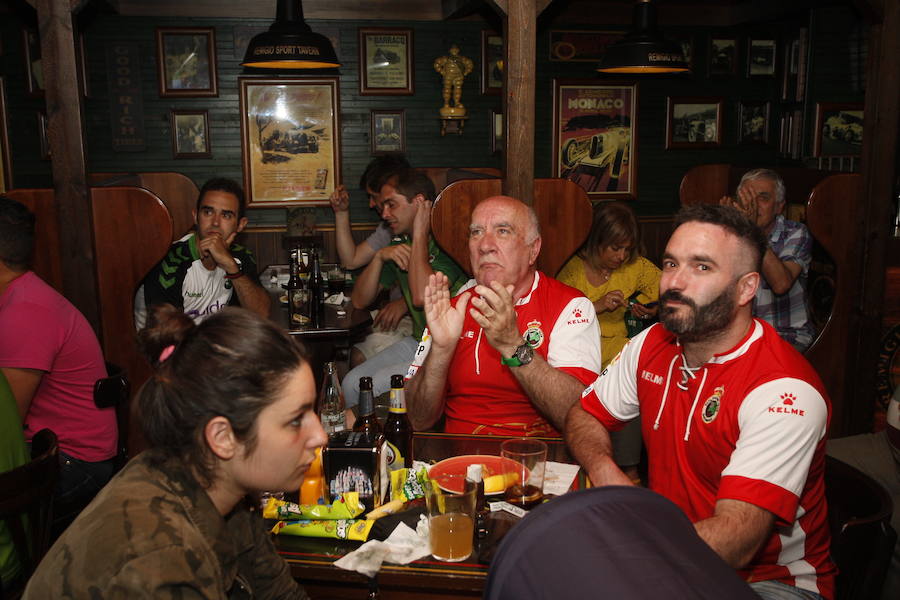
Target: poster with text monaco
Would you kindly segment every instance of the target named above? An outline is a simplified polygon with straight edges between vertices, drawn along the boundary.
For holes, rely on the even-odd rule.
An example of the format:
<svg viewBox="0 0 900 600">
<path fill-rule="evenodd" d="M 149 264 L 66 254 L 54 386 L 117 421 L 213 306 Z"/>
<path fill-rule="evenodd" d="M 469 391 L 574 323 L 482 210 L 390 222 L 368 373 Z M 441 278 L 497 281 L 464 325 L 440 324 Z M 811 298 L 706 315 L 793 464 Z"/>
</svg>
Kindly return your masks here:
<svg viewBox="0 0 900 600">
<path fill-rule="evenodd" d="M 595 81 L 554 80 L 554 176 L 571 180 L 584 188 L 592 200 L 613 199 L 636 199 L 637 155 L 634 141 L 637 137 L 637 84 L 622 85 L 609 83 L 600 84 Z"/>
</svg>

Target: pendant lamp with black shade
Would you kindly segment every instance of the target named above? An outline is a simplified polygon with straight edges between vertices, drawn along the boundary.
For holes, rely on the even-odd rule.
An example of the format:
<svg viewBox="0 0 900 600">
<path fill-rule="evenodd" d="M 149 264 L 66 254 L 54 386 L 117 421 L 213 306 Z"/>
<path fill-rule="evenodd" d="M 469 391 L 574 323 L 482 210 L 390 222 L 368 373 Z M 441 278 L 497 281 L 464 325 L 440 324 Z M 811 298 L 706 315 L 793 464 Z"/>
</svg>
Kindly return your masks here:
<svg viewBox="0 0 900 600">
<path fill-rule="evenodd" d="M 682 73 L 690 70 L 679 44 L 665 39 L 657 29 L 656 7 L 651 0 L 637 0 L 633 13 L 633 29 L 621 40 L 608 47 L 596 71 L 607 73 L 648 74 Z"/>
<path fill-rule="evenodd" d="M 304 20 L 301 0 L 278 0 L 276 20 L 267 31 L 254 36 L 249 43 L 241 66 L 265 69 L 311 69 L 334 68 L 341 66 L 330 41 L 323 35 L 313 32 Z"/>
</svg>

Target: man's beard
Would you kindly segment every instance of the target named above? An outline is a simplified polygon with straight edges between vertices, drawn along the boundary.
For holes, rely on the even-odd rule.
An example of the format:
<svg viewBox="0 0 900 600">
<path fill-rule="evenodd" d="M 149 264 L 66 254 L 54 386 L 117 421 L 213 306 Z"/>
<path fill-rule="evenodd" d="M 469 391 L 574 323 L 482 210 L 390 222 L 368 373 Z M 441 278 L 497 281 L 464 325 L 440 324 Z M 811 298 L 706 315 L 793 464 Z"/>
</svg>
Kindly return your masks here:
<svg viewBox="0 0 900 600">
<path fill-rule="evenodd" d="M 691 299 L 674 290 L 668 290 L 660 296 L 660 319 L 666 329 L 677 335 L 681 343 L 692 343 L 713 337 L 726 329 L 731 322 L 736 305 L 736 285 L 729 285 L 715 298 L 710 302 L 700 307 Z M 687 316 L 682 317 L 676 316 L 676 309 L 669 309 L 666 305 L 667 300 L 679 301 L 691 309 Z"/>
</svg>

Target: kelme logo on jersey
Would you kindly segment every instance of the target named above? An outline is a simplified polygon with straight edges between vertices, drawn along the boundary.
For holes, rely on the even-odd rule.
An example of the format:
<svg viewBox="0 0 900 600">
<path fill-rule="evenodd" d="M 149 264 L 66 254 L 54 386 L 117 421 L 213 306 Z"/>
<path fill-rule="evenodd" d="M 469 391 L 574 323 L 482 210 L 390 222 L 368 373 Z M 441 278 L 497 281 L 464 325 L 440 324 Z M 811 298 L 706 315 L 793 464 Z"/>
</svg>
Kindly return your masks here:
<svg viewBox="0 0 900 600">
<path fill-rule="evenodd" d="M 805 411 L 802 409 L 793 407 L 796 397 L 791 393 L 782 393 L 779 398 L 781 401 L 782 406 L 770 406 L 767 412 L 772 413 L 792 415 L 805 416 Z"/>
<path fill-rule="evenodd" d="M 527 324 L 527 328 L 522 338 L 527 342 L 532 349 L 536 349 L 542 345 L 544 338 L 544 334 L 540 327 L 542 322 L 536 321 L 532 321 Z"/>
<path fill-rule="evenodd" d="M 570 319 L 565 323 L 568 325 L 572 325 L 584 323 L 588 323 L 591 321 L 585 315 L 583 310 L 579 307 L 575 307 L 570 314 Z"/>
<path fill-rule="evenodd" d="M 724 386 L 719 386 L 714 389 L 714 393 L 706 400 L 703 406 L 701 415 L 703 422 L 709 424 L 715 419 L 719 412 L 721 403 L 722 396 L 724 395 Z"/>
</svg>

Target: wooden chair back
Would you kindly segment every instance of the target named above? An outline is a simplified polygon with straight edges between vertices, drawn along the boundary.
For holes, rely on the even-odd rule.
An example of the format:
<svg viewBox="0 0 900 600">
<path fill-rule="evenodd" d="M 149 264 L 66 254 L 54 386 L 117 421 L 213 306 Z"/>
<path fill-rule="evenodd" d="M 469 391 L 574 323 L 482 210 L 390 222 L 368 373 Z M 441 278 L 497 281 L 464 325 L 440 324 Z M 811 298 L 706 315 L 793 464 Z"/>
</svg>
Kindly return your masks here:
<svg viewBox="0 0 900 600">
<path fill-rule="evenodd" d="M 742 176 L 752 169 L 748 167 L 738 167 L 727 164 L 710 164 L 693 167 L 684 175 L 679 188 L 679 195 L 682 206 L 701 203 L 716 204 L 722 196 L 734 194 Z M 786 204 L 791 205 L 805 205 L 812 190 L 820 181 L 830 174 L 826 171 L 792 167 L 780 167 L 773 169 L 781 176 L 785 183 Z"/>
<path fill-rule="evenodd" d="M 891 526 L 892 504 L 891 498 L 880 484 L 856 468 L 830 456 L 825 457 L 825 482 L 829 524 L 831 536 L 831 554 L 840 571 L 837 577 L 837 598 L 843 600 L 866 600 L 880 597 L 882 585 L 891 561 L 896 535 Z"/>
<path fill-rule="evenodd" d="M 47 428 L 34 434 L 32 441 L 32 459 L 29 463 L 0 474 L 0 517 L 6 524 L 23 570 L 21 581 L 23 586 L 49 548 L 52 517 L 53 494 L 59 475 L 59 448 L 56 434 Z M 20 590 L 14 589 L 9 592 L 4 591 L 4 596 L 13 597 L 12 593 Z M 27 525 L 22 519 L 27 516 Z"/>
<path fill-rule="evenodd" d="M 583 242 L 590 229 L 592 217 L 592 205 L 583 189 L 573 182 L 562 179 L 537 179 L 534 183 L 534 209 L 541 227 L 542 245 L 537 264 L 539 270 L 553 277 Z M 498 179 L 459 180 L 447 186 L 439 196 L 432 214 L 432 232 L 438 244 L 468 273 L 472 273 L 468 245 L 468 230 L 472 210 L 482 199 L 502 194 L 502 181 Z"/>
<path fill-rule="evenodd" d="M 91 187 L 98 295 L 101 318 L 102 343 L 105 359 L 124 368 L 133 389 L 137 390 L 151 374 L 151 367 L 139 351 L 136 343 L 133 317 L 135 292 L 143 278 L 165 255 L 170 246 L 172 238 L 172 221 L 161 199 L 146 189 L 138 187 Z M 141 434 L 134 419 L 130 419 L 127 435 L 131 455 L 136 454 L 133 450 L 141 445 Z"/>
<path fill-rule="evenodd" d="M 136 186 L 149 190 L 161 199 L 170 213 L 173 223 L 173 241 L 180 238 L 193 228 L 194 224 L 193 214 L 199 194 L 199 190 L 194 182 L 185 175 L 175 172 L 150 172 L 118 173 L 105 172 L 89 174 L 89 180 L 92 186 L 104 187 L 115 186 Z"/>
<path fill-rule="evenodd" d="M 62 277 L 62 270 L 60 258 L 60 246 L 59 227 L 54 193 L 54 189 L 14 189 L 5 193 L 6 196 L 25 205 L 35 215 L 35 242 L 32 269 L 42 279 L 61 293 L 63 292 Z"/>
<path fill-rule="evenodd" d="M 859 211 L 862 183 L 860 174 L 835 174 L 823 179 L 811 192 L 806 210 L 806 223 L 813 237 L 834 263 L 831 312 L 813 343 L 804 354 L 819 374 L 829 394 L 832 404 L 832 432 L 840 432 L 844 417 L 851 409 L 846 404 L 848 377 L 844 349 L 849 347 L 852 326 L 853 300 L 861 284 L 860 275 L 854 271 L 856 241 L 858 234 Z"/>
</svg>

